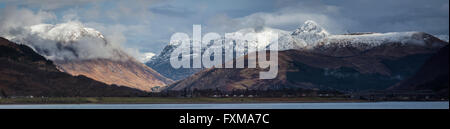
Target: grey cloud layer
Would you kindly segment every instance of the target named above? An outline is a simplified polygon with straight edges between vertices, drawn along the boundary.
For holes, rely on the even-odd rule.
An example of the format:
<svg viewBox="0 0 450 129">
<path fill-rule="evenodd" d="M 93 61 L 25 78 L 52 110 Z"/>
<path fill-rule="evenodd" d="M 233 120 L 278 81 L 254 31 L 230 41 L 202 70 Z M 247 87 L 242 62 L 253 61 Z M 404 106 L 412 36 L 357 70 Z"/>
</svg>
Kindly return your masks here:
<svg viewBox="0 0 450 129">
<path fill-rule="evenodd" d="M 221 33 L 232 32 L 245 28 L 252 28 L 271 27 L 290 31 L 295 29 L 306 20 L 315 20 L 331 33 L 336 34 L 352 32 L 382 32 L 405 31 L 421 31 L 437 35 L 448 35 L 449 9 L 449 0 L 443 0 L 329 0 L 244 0 L 234 0 L 218 1 L 170 0 L 164 1 L 154 0 L 148 1 L 144 0 L 128 1 L 123 0 L 113 1 L 96 0 L 92 2 L 83 0 L 72 0 L 66 1 L 46 0 L 38 2 L 31 0 L 23 1 L 5 1 L 7 6 L 19 6 L 27 8 L 34 8 L 35 12 L 41 9 L 58 14 L 52 16 L 55 22 L 61 22 L 77 20 L 82 22 L 87 26 L 98 30 L 108 35 L 113 35 L 124 42 L 124 46 L 138 50 L 131 53 L 150 52 L 158 53 L 168 42 L 171 35 L 176 32 L 182 32 L 190 34 L 192 30 L 192 24 L 202 24 L 203 32 L 217 32 Z"/>
</svg>

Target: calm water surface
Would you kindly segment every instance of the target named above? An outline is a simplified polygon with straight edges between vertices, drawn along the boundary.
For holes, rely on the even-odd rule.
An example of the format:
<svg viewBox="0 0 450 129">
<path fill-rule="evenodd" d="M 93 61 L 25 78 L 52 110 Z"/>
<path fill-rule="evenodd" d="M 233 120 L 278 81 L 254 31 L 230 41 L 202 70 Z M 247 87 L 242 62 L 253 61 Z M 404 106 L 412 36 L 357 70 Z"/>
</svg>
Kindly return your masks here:
<svg viewBox="0 0 450 129">
<path fill-rule="evenodd" d="M 449 101 L 443 102 L 381 102 L 359 103 L 245 103 L 223 104 L 54 104 L 32 105 L 0 105 L 0 109 L 449 109 Z"/>
</svg>

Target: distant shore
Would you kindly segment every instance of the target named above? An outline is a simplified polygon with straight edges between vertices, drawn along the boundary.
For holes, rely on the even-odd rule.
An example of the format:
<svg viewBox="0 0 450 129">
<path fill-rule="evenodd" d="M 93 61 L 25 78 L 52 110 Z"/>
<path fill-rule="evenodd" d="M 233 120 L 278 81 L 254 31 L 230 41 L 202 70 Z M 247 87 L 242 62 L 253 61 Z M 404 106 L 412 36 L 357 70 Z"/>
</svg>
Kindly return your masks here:
<svg viewBox="0 0 450 129">
<path fill-rule="evenodd" d="M 193 98 L 187 98 L 165 97 L 52 97 L 48 98 L 4 98 L 0 99 L 0 104 L 177 104 L 216 103 L 281 103 L 315 103 L 338 102 L 369 102 L 365 100 L 354 99 L 338 98 L 327 98 L 313 97 L 291 98 L 211 98 L 207 97 Z"/>
</svg>

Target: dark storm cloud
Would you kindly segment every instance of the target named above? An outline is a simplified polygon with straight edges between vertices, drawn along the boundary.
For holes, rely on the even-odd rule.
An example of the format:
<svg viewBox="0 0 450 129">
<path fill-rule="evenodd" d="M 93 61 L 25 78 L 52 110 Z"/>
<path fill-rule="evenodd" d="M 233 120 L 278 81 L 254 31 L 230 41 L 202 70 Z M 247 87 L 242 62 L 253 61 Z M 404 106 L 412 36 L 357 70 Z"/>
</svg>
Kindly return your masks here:
<svg viewBox="0 0 450 129">
<path fill-rule="evenodd" d="M 347 28 L 351 31 L 370 31 L 379 32 L 402 31 L 422 31 L 434 34 L 448 34 L 449 22 L 449 0 L 355 0 L 342 2 L 333 0 L 327 0 L 322 3 L 333 5 L 339 7 L 342 15 L 343 16 L 358 22 L 360 24 Z"/>
<path fill-rule="evenodd" d="M 404 31 L 422 31 L 433 34 L 444 34 L 448 35 L 449 21 L 449 0 L 360 0 L 276 0 L 273 7 L 273 11 L 261 13 L 257 12 L 246 16 L 250 19 L 243 21 L 256 20 L 263 20 L 264 25 L 290 30 L 297 26 L 307 19 L 312 19 L 325 26 L 331 32 L 337 33 L 356 32 L 381 32 Z M 252 8 L 259 8 L 257 7 L 249 6 Z M 271 17 L 276 19 L 271 19 Z"/>
</svg>

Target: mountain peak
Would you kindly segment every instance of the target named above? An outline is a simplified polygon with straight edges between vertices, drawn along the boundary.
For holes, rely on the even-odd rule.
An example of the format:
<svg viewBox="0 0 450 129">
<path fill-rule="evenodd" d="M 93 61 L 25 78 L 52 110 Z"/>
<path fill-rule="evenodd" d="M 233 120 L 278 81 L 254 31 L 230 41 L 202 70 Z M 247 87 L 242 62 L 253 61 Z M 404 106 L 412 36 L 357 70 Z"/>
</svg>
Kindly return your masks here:
<svg viewBox="0 0 450 129">
<path fill-rule="evenodd" d="M 325 34 L 328 35 L 328 32 L 319 25 L 314 21 L 310 20 L 306 20 L 308 21 L 305 21 L 303 25 L 302 25 L 291 34 L 293 35 L 297 35 L 307 33 L 321 34 Z"/>
<path fill-rule="evenodd" d="M 312 46 L 326 37 L 330 35 L 329 33 L 315 22 L 311 20 L 306 20 L 308 21 L 305 21 L 303 25 L 302 25 L 291 34 L 293 38 L 298 42 L 295 43 L 301 46 Z"/>
</svg>

